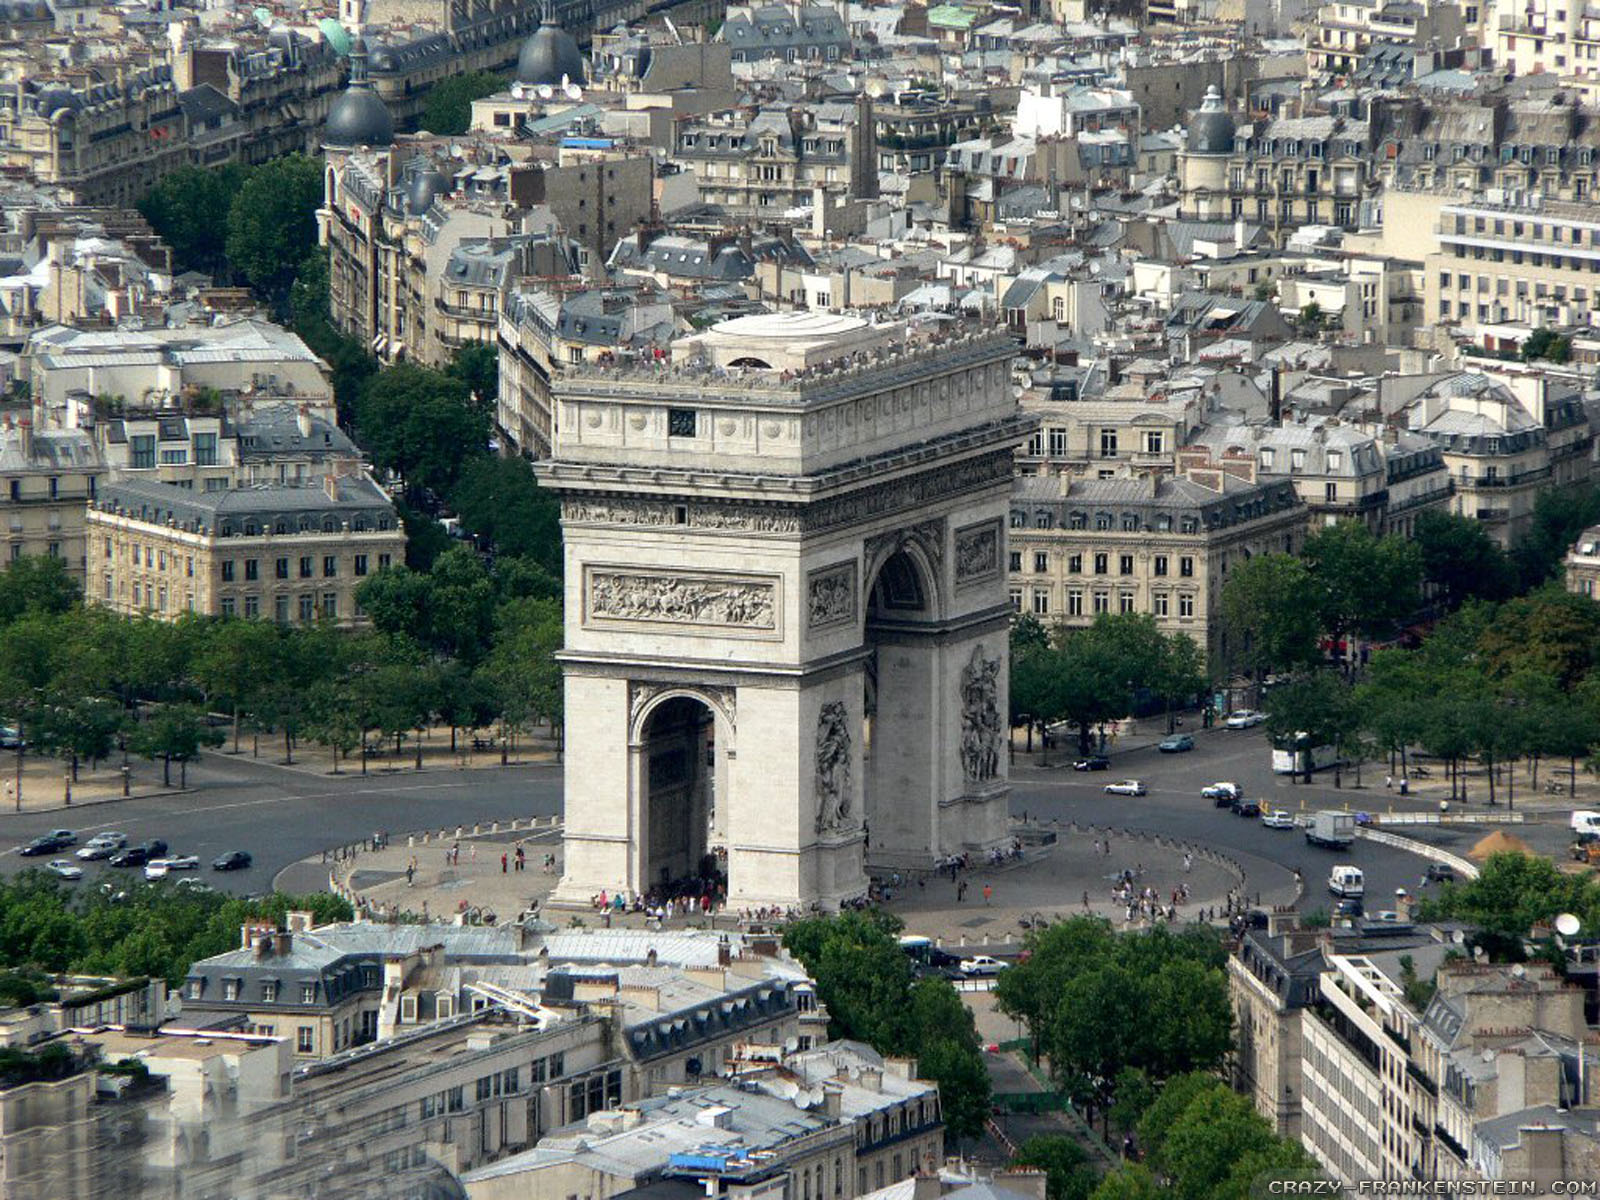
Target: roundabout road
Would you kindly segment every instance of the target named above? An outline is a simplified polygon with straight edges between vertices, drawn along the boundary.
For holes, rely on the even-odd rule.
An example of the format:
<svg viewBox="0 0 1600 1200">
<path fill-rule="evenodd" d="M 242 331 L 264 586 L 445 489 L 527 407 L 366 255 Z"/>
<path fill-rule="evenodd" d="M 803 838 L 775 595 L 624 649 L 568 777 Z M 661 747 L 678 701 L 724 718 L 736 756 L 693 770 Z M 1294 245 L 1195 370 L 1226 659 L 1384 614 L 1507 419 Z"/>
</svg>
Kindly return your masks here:
<svg viewBox="0 0 1600 1200">
<path fill-rule="evenodd" d="M 201 879 L 224 890 L 246 894 L 267 891 L 279 870 L 330 847 L 350 844 L 383 830 L 396 835 L 415 830 L 556 814 L 560 807 L 560 768 L 544 765 L 450 771 L 331 776 L 279 767 L 263 760 L 212 754 L 191 767 L 189 793 L 103 803 L 39 813 L 0 814 L 0 872 L 8 874 L 49 860 L 18 857 L 15 847 L 50 829 L 66 827 L 79 832 L 80 843 L 94 832 L 111 829 L 126 833 L 134 843 L 158 836 L 168 842 L 172 853 L 194 853 L 202 859 Z M 211 859 L 236 848 L 252 854 L 250 869 L 226 873 L 209 870 Z M 98 862 L 85 864 L 85 885 L 107 879 L 143 878 L 138 870 L 119 870 Z"/>
<path fill-rule="evenodd" d="M 136 842 L 160 836 L 178 853 L 197 853 L 205 863 L 227 850 L 246 849 L 255 859 L 250 870 L 226 874 L 202 870 L 207 883 L 243 894 L 266 891 L 280 869 L 329 848 L 367 838 L 375 831 L 401 832 L 560 813 L 561 768 L 550 765 L 333 777 L 279 767 L 266 761 L 213 753 L 191 769 L 191 792 L 36 813 L 0 815 L 0 871 L 7 874 L 46 861 L 20 858 L 14 848 L 49 828 L 72 827 L 83 837 L 103 829 L 119 829 Z M 1259 730 L 1201 732 L 1195 752 L 1164 756 L 1152 748 L 1114 754 L 1110 772 L 1077 774 L 1067 766 L 1038 768 L 1037 757 L 1018 753 L 1013 769 L 1012 813 L 1038 820 L 1107 825 L 1177 837 L 1234 852 L 1253 874 L 1256 859 L 1304 872 L 1306 910 L 1329 906 L 1325 880 L 1334 862 L 1359 864 L 1368 874 L 1369 908 L 1389 907 L 1395 887 L 1417 890 L 1422 874 L 1421 860 L 1404 852 L 1360 841 L 1347 853 L 1308 847 L 1299 831 L 1276 831 L 1216 808 L 1198 796 L 1201 787 L 1216 780 L 1233 779 L 1271 808 L 1383 807 L 1393 798 L 1381 788 L 1335 790 L 1323 775 L 1311 786 L 1293 785 L 1271 773 L 1268 744 Z M 1104 783 L 1125 776 L 1141 777 L 1151 790 L 1145 798 L 1106 796 Z M 90 863 L 85 883 L 132 874 Z M 1068 758 L 1057 748 L 1051 761 Z"/>
</svg>

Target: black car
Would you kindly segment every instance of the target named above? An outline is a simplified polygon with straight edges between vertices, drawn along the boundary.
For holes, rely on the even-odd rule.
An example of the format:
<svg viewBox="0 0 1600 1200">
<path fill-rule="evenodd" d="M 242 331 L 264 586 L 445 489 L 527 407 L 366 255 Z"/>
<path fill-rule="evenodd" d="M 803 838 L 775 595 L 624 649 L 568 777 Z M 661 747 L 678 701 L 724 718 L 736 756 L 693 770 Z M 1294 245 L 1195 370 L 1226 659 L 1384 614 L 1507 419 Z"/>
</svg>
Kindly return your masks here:
<svg viewBox="0 0 1600 1200">
<path fill-rule="evenodd" d="M 49 835 L 43 835 L 34 839 L 17 850 L 20 856 L 41 856 L 54 853 L 64 848 L 69 844 L 56 837 Z"/>
<path fill-rule="evenodd" d="M 219 871 L 227 871 L 245 869 L 251 866 L 252 860 L 251 855 L 242 851 L 232 851 L 216 858 L 212 864 L 213 869 Z"/>
<path fill-rule="evenodd" d="M 162 839 L 151 839 L 141 845 L 148 859 L 163 857 L 168 853 L 169 845 Z"/>
<path fill-rule="evenodd" d="M 1240 797 L 1231 803 L 1231 810 L 1236 816 L 1254 818 L 1260 816 L 1261 810 L 1259 802 L 1253 799 L 1245 797 Z"/>
<path fill-rule="evenodd" d="M 1425 882 L 1451 883 L 1456 881 L 1456 875 L 1453 867 L 1445 863 L 1430 863 L 1425 872 Z"/>
<path fill-rule="evenodd" d="M 1073 766 L 1074 771 L 1100 771 L 1109 769 L 1110 763 L 1109 758 L 1103 755 L 1094 755 L 1074 761 Z"/>
<path fill-rule="evenodd" d="M 1364 904 L 1359 898 L 1345 898 L 1337 901 L 1334 905 L 1332 914 L 1334 918 L 1358 918 L 1364 916 Z"/>
<path fill-rule="evenodd" d="M 125 849 L 112 856 L 109 860 L 109 866 L 123 868 L 143 867 L 151 856 L 146 847 L 142 846 L 133 846 Z"/>
</svg>

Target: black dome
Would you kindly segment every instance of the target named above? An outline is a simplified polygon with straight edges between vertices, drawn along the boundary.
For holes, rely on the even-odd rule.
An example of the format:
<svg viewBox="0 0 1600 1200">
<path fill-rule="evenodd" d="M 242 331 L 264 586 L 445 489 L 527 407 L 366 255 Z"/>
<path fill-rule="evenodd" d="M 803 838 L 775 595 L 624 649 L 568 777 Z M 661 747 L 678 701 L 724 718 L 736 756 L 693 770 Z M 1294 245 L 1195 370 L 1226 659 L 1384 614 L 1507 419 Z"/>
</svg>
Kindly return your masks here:
<svg viewBox="0 0 1600 1200">
<path fill-rule="evenodd" d="M 539 28 L 524 43 L 519 56 L 515 79 L 522 84 L 559 86 L 564 78 L 579 85 L 585 81 L 584 60 L 575 40 L 547 14 Z"/>
<path fill-rule="evenodd" d="M 385 147 L 393 144 L 394 136 L 394 122 L 385 105 L 367 81 L 367 57 L 364 42 L 358 38 L 351 47 L 351 71 L 349 87 L 332 103 L 325 128 L 324 143 L 330 146 L 348 148 L 359 146 Z"/>
<path fill-rule="evenodd" d="M 407 210 L 414 215 L 421 215 L 429 209 L 437 196 L 450 192 L 450 179 L 437 170 L 425 170 L 417 173 L 411 180 L 406 193 Z"/>
<path fill-rule="evenodd" d="M 62 86 L 47 87 L 38 93 L 35 103 L 35 112 L 48 118 L 61 109 L 65 109 L 75 112 L 82 106 L 78 97 L 70 88 Z"/>
<path fill-rule="evenodd" d="M 1217 88 L 1213 85 L 1208 90 L 1199 109 L 1194 114 L 1188 127 L 1187 149 L 1189 153 L 1219 155 L 1233 153 L 1236 127 L 1233 119 L 1226 110 Z"/>
</svg>

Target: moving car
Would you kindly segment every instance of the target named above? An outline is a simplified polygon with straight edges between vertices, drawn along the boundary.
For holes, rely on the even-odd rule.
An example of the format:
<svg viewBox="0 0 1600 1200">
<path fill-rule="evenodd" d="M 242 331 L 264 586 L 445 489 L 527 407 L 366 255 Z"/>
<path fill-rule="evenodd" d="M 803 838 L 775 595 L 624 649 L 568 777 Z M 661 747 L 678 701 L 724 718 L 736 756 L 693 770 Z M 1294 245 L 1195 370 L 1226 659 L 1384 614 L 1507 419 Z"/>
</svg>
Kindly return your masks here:
<svg viewBox="0 0 1600 1200">
<path fill-rule="evenodd" d="M 63 842 L 52 834 L 41 835 L 24 845 L 18 848 L 18 855 L 26 857 L 50 854 L 65 848 L 69 843 Z"/>
<path fill-rule="evenodd" d="M 1107 770 L 1110 765 L 1110 759 L 1103 755 L 1094 755 L 1078 759 L 1073 762 L 1073 770 L 1078 771 L 1096 771 Z"/>
<path fill-rule="evenodd" d="M 1228 714 L 1225 719 L 1225 727 L 1229 729 L 1248 729 L 1263 723 L 1267 718 L 1267 714 L 1255 710 L 1241 709 Z"/>
<path fill-rule="evenodd" d="M 179 880 L 176 885 L 176 890 L 202 894 L 212 894 L 217 890 L 197 878 L 185 878 Z"/>
<path fill-rule="evenodd" d="M 152 880 L 166 877 L 170 872 L 184 870 L 198 870 L 200 863 L 199 857 L 192 855 L 179 855 L 177 856 L 152 858 L 146 863 L 144 872 L 146 879 Z"/>
<path fill-rule="evenodd" d="M 963 975 L 972 976 L 994 976 L 1011 965 L 1007 962 L 985 955 L 978 955 L 971 958 L 960 960 L 959 969 Z"/>
<path fill-rule="evenodd" d="M 1168 737 L 1158 744 L 1158 751 L 1165 753 L 1174 753 L 1192 751 L 1195 746 L 1193 737 L 1185 733 Z"/>
<path fill-rule="evenodd" d="M 1335 810 L 1322 810 L 1313 815 L 1305 833 L 1306 840 L 1309 845 L 1340 849 L 1348 848 L 1354 841 L 1355 819 L 1352 814 Z"/>
<path fill-rule="evenodd" d="M 1106 785 L 1103 789 L 1104 793 L 1131 796 L 1143 796 L 1147 794 L 1146 786 L 1142 781 L 1135 779 L 1127 779 Z"/>
<path fill-rule="evenodd" d="M 150 856 L 148 850 L 143 846 L 133 846 L 122 850 L 111 856 L 108 865 L 119 868 L 143 867 L 149 860 Z"/>
<path fill-rule="evenodd" d="M 1232 803 L 1230 807 L 1233 814 L 1240 817 L 1253 818 L 1258 817 L 1262 811 L 1260 803 L 1253 799 L 1241 796 Z"/>
<path fill-rule="evenodd" d="M 71 881 L 80 880 L 83 876 L 83 869 L 67 859 L 54 859 L 47 864 L 46 871 L 62 879 Z"/>
<path fill-rule="evenodd" d="M 1332 914 L 1334 918 L 1358 918 L 1364 915 L 1364 906 L 1362 900 L 1358 898 L 1346 898 L 1338 900 L 1334 905 Z"/>
<path fill-rule="evenodd" d="M 224 854 L 213 860 L 212 867 L 215 871 L 228 871 L 246 869 L 251 865 L 252 857 L 246 852 L 236 850 Z"/>
<path fill-rule="evenodd" d="M 1428 865 L 1425 873 L 1424 882 L 1431 882 L 1448 883 L 1456 881 L 1456 874 L 1452 866 L 1448 864 L 1435 862 Z"/>
<path fill-rule="evenodd" d="M 0 748 L 9 749 L 16 749 L 20 747 L 22 742 L 19 730 L 15 727 L 9 726 L 0 726 Z"/>
<path fill-rule="evenodd" d="M 1282 809 L 1274 809 L 1269 812 L 1262 812 L 1260 819 L 1263 826 L 1274 829 L 1294 829 L 1295 821 L 1291 813 Z"/>
<path fill-rule="evenodd" d="M 97 835 L 76 852 L 76 858 L 86 861 L 110 858 L 128 843 L 126 835 L 119 832 L 105 832 Z"/>
<path fill-rule="evenodd" d="M 63 847 L 75 844 L 78 839 L 77 833 L 69 829 L 58 829 L 50 831 L 45 836 L 57 840 Z"/>
<path fill-rule="evenodd" d="M 1224 781 L 1211 784 L 1201 790 L 1201 797 L 1212 800 L 1217 807 L 1229 807 L 1236 800 L 1242 796 L 1242 788 L 1236 783 Z"/>
</svg>

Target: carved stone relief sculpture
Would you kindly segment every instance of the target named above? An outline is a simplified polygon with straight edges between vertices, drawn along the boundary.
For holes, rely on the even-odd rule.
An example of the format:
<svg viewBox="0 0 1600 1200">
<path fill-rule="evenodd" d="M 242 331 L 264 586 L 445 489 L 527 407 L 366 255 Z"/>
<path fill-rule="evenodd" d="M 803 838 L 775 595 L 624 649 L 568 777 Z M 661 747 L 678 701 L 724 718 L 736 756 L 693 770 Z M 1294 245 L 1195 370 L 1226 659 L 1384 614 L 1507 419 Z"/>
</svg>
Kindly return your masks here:
<svg viewBox="0 0 1600 1200">
<path fill-rule="evenodd" d="M 961 676 L 961 757 L 966 780 L 976 783 L 992 780 L 999 776 L 1004 736 L 1004 722 L 1000 712 L 999 695 L 1000 658 L 985 658 L 982 645 L 975 648 Z"/>
<path fill-rule="evenodd" d="M 776 587 L 771 583 L 743 579 L 594 571 L 589 580 L 589 612 L 592 617 L 683 624 L 739 627 L 766 630 L 776 629 Z"/>
<path fill-rule="evenodd" d="M 851 739 L 846 705 L 841 701 L 830 701 L 823 704 L 819 714 L 816 745 L 815 780 L 818 806 L 816 829 L 818 833 L 836 832 L 852 826 L 850 801 Z"/>
</svg>

